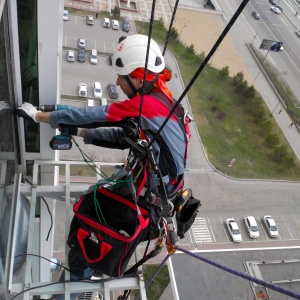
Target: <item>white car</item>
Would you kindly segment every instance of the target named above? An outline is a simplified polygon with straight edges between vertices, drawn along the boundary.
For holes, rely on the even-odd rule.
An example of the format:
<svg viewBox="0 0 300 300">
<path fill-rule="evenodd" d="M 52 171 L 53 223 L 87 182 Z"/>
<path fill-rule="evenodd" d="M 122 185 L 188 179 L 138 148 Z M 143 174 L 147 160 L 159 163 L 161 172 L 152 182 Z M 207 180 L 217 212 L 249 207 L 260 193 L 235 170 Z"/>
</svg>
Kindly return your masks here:
<svg viewBox="0 0 300 300">
<path fill-rule="evenodd" d="M 102 96 L 102 90 L 100 82 L 94 82 L 93 89 L 95 99 L 96 98 L 101 98 Z"/>
<path fill-rule="evenodd" d="M 80 83 L 79 85 L 78 96 L 81 97 L 87 97 L 87 84 L 84 83 Z"/>
<path fill-rule="evenodd" d="M 274 220 L 270 215 L 265 215 L 263 218 L 264 223 L 267 231 L 270 237 L 278 237 L 278 229 Z"/>
<path fill-rule="evenodd" d="M 259 232 L 257 224 L 255 218 L 252 216 L 247 216 L 245 217 L 244 218 L 244 222 L 247 230 L 250 237 L 254 239 L 259 238 Z"/>
<path fill-rule="evenodd" d="M 103 27 L 109 28 L 110 26 L 110 19 L 108 18 L 104 18 L 103 25 Z"/>
<path fill-rule="evenodd" d="M 295 32 L 298 37 L 300 37 L 300 30 L 296 30 L 296 32 Z"/>
<path fill-rule="evenodd" d="M 277 14 L 280 14 L 281 12 L 281 10 L 277 7 L 275 6 L 273 6 L 269 9 L 272 11 Z"/>
<path fill-rule="evenodd" d="M 92 49 L 91 51 L 90 62 L 92 64 L 97 64 L 98 59 L 97 58 L 97 51 L 96 49 Z"/>
<path fill-rule="evenodd" d="M 75 60 L 75 55 L 73 50 L 68 50 L 67 53 L 67 60 L 70 62 L 74 62 Z"/>
<path fill-rule="evenodd" d="M 68 10 L 64 10 L 63 13 L 63 19 L 64 21 L 68 21 L 69 15 L 69 14 Z"/>
<path fill-rule="evenodd" d="M 117 30 L 119 30 L 119 24 L 118 20 L 112 20 L 112 29 Z"/>
<path fill-rule="evenodd" d="M 78 42 L 78 47 L 81 48 L 85 48 L 86 46 L 86 42 L 84 38 L 80 38 Z"/>
<path fill-rule="evenodd" d="M 226 222 L 227 228 L 232 238 L 233 242 L 241 242 L 242 240 L 242 238 L 240 230 L 236 222 L 233 218 L 230 218 L 226 220 Z"/>
</svg>

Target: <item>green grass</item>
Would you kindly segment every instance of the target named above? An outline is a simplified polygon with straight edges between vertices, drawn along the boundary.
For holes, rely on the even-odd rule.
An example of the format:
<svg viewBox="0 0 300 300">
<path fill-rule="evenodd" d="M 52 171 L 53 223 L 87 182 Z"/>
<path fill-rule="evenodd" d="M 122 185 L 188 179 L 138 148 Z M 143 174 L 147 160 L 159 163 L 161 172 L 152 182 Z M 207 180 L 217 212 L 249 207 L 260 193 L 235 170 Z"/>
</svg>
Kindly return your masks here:
<svg viewBox="0 0 300 300">
<path fill-rule="evenodd" d="M 299 160 L 295 156 L 288 143 L 277 124 L 271 116 L 269 119 L 272 123 L 272 132 L 279 136 L 281 144 L 288 146 L 289 154 L 294 158 L 295 166 L 290 169 L 285 169 L 279 164 L 273 161 L 270 157 L 270 149 L 264 145 L 261 130 L 252 117 L 248 113 L 245 105 L 241 103 L 240 98 L 234 90 L 230 78 L 224 80 L 219 78 L 217 69 L 206 66 L 188 93 L 188 97 L 197 126 L 200 135 L 210 162 L 222 172 L 236 178 L 248 178 L 269 179 L 300 180 L 300 165 Z M 170 39 L 168 48 L 176 58 L 180 68 L 181 74 L 186 87 L 201 64 L 201 60 L 198 56 L 189 54 L 188 50 L 176 40 Z M 156 21 L 153 27 L 152 37 L 164 46 L 166 35 L 166 31 L 159 21 Z M 148 23 L 140 22 L 136 22 L 138 33 L 148 34 Z M 236 160 L 233 167 L 227 167 L 232 159 Z M 217 111 L 212 111 L 213 105 Z M 223 114 L 223 118 L 219 117 Z"/>
<path fill-rule="evenodd" d="M 163 293 L 165 289 L 168 285 L 170 281 L 168 270 L 167 266 L 165 264 L 161 269 L 160 271 L 151 283 L 147 288 L 146 290 L 147 298 L 149 300 L 158 300 Z M 153 273 L 157 270 L 158 266 L 159 265 L 145 265 L 144 264 L 143 269 L 145 273 L 144 276 L 146 285 L 148 281 L 151 277 Z M 139 293 L 140 292 L 136 290 L 132 290 L 131 295 L 131 299 L 135 299 L 136 297 Z"/>
</svg>

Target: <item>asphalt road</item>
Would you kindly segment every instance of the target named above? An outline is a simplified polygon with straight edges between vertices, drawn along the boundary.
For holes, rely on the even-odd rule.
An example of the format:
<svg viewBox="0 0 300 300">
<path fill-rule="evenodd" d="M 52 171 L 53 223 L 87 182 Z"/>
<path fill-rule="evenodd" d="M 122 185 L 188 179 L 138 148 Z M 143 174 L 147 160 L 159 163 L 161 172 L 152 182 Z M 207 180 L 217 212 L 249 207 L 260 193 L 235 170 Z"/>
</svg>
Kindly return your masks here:
<svg viewBox="0 0 300 300">
<path fill-rule="evenodd" d="M 300 58 L 298 54 L 298 50 L 300 45 L 300 39 L 295 33 L 296 29 L 300 27 L 300 20 L 295 17 L 295 10 L 285 1 L 281 1 L 279 5 L 283 7 L 283 13 L 278 15 L 271 11 L 270 10 L 271 4 L 266 0 L 258 0 L 254 1 L 249 1 L 239 18 L 231 30 L 231 34 L 235 36 L 234 41 L 239 48 L 246 43 L 253 43 L 258 49 L 263 39 L 268 39 L 284 42 L 284 50 L 279 52 L 269 52 L 267 59 L 275 65 L 280 72 L 282 77 L 287 81 L 298 99 L 300 99 L 300 88 L 298 79 L 300 74 Z M 240 4 L 240 1 L 220 1 L 219 3 L 226 18 L 230 19 Z M 255 20 L 251 14 L 253 11 L 257 11 L 261 16 L 261 20 Z M 267 50 L 261 50 L 262 55 L 267 55 Z"/>
</svg>

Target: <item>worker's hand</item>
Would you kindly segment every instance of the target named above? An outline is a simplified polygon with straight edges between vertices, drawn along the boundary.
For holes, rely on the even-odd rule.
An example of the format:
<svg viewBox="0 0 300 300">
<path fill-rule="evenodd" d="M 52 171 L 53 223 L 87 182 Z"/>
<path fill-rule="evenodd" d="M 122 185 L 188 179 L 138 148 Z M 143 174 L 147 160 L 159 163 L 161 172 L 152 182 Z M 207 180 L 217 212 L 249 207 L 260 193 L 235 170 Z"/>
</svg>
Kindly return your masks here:
<svg viewBox="0 0 300 300">
<path fill-rule="evenodd" d="M 32 104 L 24 102 L 22 105 L 17 108 L 16 113 L 19 117 L 23 117 L 24 119 L 38 123 L 38 121 L 36 121 L 36 114 L 39 112 L 36 107 L 35 108 Z"/>
</svg>

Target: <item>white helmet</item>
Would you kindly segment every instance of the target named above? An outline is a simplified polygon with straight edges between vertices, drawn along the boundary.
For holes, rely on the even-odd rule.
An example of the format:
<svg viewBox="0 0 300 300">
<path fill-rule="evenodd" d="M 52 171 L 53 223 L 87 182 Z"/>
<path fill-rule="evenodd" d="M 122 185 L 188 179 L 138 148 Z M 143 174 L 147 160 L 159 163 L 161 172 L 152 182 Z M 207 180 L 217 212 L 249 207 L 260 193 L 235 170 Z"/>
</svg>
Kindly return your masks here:
<svg viewBox="0 0 300 300">
<path fill-rule="evenodd" d="M 113 58 L 113 65 L 115 70 L 118 75 L 129 75 L 133 71 L 138 68 L 145 68 L 146 55 L 147 51 L 148 37 L 140 34 L 128 36 L 119 43 L 117 48 L 114 53 Z M 154 73 L 159 73 L 164 70 L 165 66 L 164 58 L 158 45 L 155 41 L 151 39 L 150 43 L 149 52 L 148 58 L 147 69 Z"/>
</svg>

